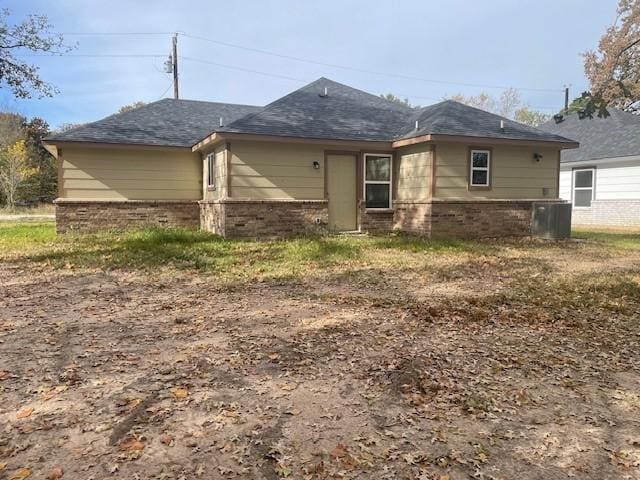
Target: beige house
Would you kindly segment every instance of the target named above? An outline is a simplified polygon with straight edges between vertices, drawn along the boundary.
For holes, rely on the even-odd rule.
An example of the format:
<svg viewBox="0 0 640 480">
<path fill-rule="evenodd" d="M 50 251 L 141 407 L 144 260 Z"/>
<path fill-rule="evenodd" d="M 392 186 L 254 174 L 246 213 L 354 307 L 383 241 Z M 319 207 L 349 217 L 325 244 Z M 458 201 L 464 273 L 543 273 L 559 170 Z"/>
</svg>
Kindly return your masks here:
<svg viewBox="0 0 640 480">
<path fill-rule="evenodd" d="M 323 78 L 263 107 L 167 99 L 48 138 L 45 143 L 59 161 L 59 197 L 56 201 L 57 230 L 63 232 L 155 225 L 200 228 L 228 237 L 277 237 L 312 233 L 360 231 L 369 232 L 402 231 L 419 235 L 473 237 L 529 234 L 534 204 L 560 202 L 558 185 L 560 150 L 578 147 L 576 142 L 449 100 L 428 107 L 413 109 Z"/>
</svg>

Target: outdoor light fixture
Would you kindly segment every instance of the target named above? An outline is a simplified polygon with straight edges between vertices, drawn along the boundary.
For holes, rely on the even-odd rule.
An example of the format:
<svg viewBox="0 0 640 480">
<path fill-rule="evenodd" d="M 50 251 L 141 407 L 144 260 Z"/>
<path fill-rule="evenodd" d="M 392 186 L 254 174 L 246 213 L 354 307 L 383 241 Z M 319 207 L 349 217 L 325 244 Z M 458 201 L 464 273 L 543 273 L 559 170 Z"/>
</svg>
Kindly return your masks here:
<svg viewBox="0 0 640 480">
<path fill-rule="evenodd" d="M 543 156 L 543 155 L 536 152 L 536 153 L 533 154 L 533 158 L 536 162 L 540 162 L 542 160 Z"/>
<path fill-rule="evenodd" d="M 314 161 L 313 164 L 314 169 L 320 169 L 320 163 L 318 161 Z"/>
</svg>

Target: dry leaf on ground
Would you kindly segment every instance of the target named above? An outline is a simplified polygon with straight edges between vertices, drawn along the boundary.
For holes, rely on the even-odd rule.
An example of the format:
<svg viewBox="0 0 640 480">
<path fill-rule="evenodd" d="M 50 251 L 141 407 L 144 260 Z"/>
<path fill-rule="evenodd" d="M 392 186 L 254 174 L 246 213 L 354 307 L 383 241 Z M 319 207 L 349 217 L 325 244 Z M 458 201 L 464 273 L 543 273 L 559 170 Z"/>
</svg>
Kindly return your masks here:
<svg viewBox="0 0 640 480">
<path fill-rule="evenodd" d="M 169 389 L 172 394 L 173 394 L 176 399 L 183 399 L 187 397 L 188 395 L 188 389 L 184 387 L 173 387 Z"/>
<path fill-rule="evenodd" d="M 126 439 L 122 441 L 119 445 L 120 450 L 125 451 L 140 451 L 144 449 L 145 445 L 137 439 L 131 437 Z"/>
<path fill-rule="evenodd" d="M 23 407 L 23 408 L 19 410 L 16 414 L 16 418 L 20 419 L 28 417 L 34 412 L 34 408 L 32 407 Z"/>
<path fill-rule="evenodd" d="M 22 480 L 30 476 L 31 475 L 31 471 L 29 469 L 25 468 L 21 468 L 15 471 L 14 471 L 12 475 L 7 479 L 10 480 Z"/>
</svg>

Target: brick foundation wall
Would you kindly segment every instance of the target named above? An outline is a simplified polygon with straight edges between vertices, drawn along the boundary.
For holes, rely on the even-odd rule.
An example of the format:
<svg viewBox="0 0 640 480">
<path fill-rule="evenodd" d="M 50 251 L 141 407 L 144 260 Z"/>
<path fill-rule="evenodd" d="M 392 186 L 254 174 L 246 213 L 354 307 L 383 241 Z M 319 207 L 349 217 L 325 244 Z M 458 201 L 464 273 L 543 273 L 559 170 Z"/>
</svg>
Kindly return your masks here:
<svg viewBox="0 0 640 480">
<path fill-rule="evenodd" d="M 202 228 L 229 238 L 283 238 L 304 235 L 312 235 L 323 234 L 327 233 L 328 217 L 328 202 L 324 200 L 241 200 L 226 199 L 218 202 L 200 202 L 201 218 L 203 218 Z"/>
<path fill-rule="evenodd" d="M 534 201 L 475 201 L 450 201 L 433 202 L 431 206 L 430 235 L 433 238 L 453 237 L 458 238 L 474 238 L 530 235 L 531 231 L 532 208 Z"/>
<path fill-rule="evenodd" d="M 224 204 L 216 201 L 205 201 L 207 200 L 199 202 L 200 208 L 200 229 L 217 234 L 218 235 L 224 236 L 225 230 L 225 213 Z"/>
<path fill-rule="evenodd" d="M 400 231 L 414 235 L 423 236 L 430 236 L 431 230 L 431 220 L 432 204 L 426 201 L 422 202 L 394 201 L 394 221 L 393 226 L 394 230 Z"/>
<path fill-rule="evenodd" d="M 633 226 L 640 226 L 640 199 L 635 200 L 593 200 L 590 208 L 585 209 L 581 208 L 573 208 L 572 215 L 572 225 L 581 225 L 610 226 L 620 227 Z"/>
<path fill-rule="evenodd" d="M 94 232 L 104 230 L 118 230 L 147 227 L 187 228 L 196 229 L 200 226 L 200 216 L 198 203 L 193 201 L 78 201 L 59 199 L 55 201 L 56 230 L 58 233 L 79 232 Z"/>
<path fill-rule="evenodd" d="M 394 221 L 394 209 L 383 210 L 367 209 L 366 208 L 361 200 L 359 208 L 360 212 L 360 228 L 363 232 L 376 233 L 387 233 L 393 231 Z"/>
</svg>

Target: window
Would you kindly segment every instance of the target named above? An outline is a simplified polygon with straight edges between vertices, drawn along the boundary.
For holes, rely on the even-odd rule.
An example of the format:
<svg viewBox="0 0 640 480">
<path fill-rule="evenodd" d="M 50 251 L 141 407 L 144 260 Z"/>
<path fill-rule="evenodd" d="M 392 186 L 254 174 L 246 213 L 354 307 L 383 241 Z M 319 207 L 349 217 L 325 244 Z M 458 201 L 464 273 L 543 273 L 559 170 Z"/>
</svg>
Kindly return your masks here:
<svg viewBox="0 0 640 480">
<path fill-rule="evenodd" d="M 595 169 L 591 168 L 589 169 L 577 169 L 573 171 L 574 178 L 573 179 L 573 203 L 574 207 L 579 207 L 586 208 L 591 207 L 591 203 L 593 199 Z"/>
<path fill-rule="evenodd" d="M 210 188 L 215 188 L 215 155 L 216 154 L 212 153 L 207 156 L 207 186 Z"/>
<path fill-rule="evenodd" d="M 469 183 L 470 187 L 490 187 L 490 150 L 476 150 L 474 149 L 470 151 L 470 162 Z"/>
<path fill-rule="evenodd" d="M 366 208 L 377 209 L 386 209 L 391 208 L 391 187 L 392 165 L 392 159 L 390 155 L 364 154 L 365 172 L 365 204 Z"/>
</svg>

